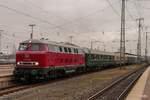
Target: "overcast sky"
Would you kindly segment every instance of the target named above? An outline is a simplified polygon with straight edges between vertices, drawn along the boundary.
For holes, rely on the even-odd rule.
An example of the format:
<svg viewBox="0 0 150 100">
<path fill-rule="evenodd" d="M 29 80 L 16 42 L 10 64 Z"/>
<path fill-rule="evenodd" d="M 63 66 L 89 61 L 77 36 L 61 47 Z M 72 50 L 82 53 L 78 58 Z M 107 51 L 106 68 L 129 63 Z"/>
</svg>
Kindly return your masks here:
<svg viewBox="0 0 150 100">
<path fill-rule="evenodd" d="M 83 46 L 90 47 L 90 41 L 98 40 L 104 42 L 106 46 L 107 51 L 117 51 L 119 47 L 120 29 L 120 20 L 121 0 L 0 0 L 0 10 L 1 14 L 0 19 L 0 29 L 5 30 L 2 34 L 2 40 L 3 52 L 9 46 L 10 50 L 12 49 L 12 45 L 14 42 L 17 47 L 19 42 L 30 38 L 31 28 L 27 25 L 32 24 L 37 24 L 34 28 L 34 38 L 39 39 L 42 37 L 48 38 L 52 41 L 65 41 L 70 42 L 69 36 L 73 36 L 73 43 Z M 144 26 L 150 26 L 150 19 L 149 21 L 150 12 L 149 14 L 150 9 L 149 4 L 150 6 L 150 0 L 127 0 L 126 7 L 126 40 L 131 40 L 126 44 L 127 50 L 125 51 L 135 53 L 136 49 L 136 45 L 137 41 L 132 41 L 137 39 L 137 24 L 135 20 L 140 17 L 144 18 Z M 95 43 L 94 48 L 100 48 L 100 51 L 104 49 L 103 43 Z M 144 34 L 142 34 L 142 40 L 144 40 Z M 143 43 L 146 41 L 142 41 Z M 144 43 L 143 48 L 144 50 Z"/>
</svg>

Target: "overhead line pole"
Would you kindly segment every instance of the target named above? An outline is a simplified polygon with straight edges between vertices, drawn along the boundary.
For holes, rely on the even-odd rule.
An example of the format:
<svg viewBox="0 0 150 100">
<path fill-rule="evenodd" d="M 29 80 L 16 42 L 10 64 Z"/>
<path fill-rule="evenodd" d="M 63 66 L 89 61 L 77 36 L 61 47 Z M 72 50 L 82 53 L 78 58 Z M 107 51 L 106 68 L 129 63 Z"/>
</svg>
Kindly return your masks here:
<svg viewBox="0 0 150 100">
<path fill-rule="evenodd" d="M 30 39 L 33 39 L 33 27 L 37 25 L 34 24 L 30 24 L 29 27 L 30 25 L 31 29 Z"/>
<path fill-rule="evenodd" d="M 122 68 L 121 65 L 124 64 L 125 64 L 125 1 L 127 0 L 122 0 L 122 4 L 121 17 L 121 29 L 120 42 L 120 70 Z"/>
<path fill-rule="evenodd" d="M 144 18 L 139 18 L 137 19 L 138 23 L 138 37 L 137 50 L 137 63 L 141 63 L 141 31 L 142 25 L 142 21 L 144 21 Z"/>
<path fill-rule="evenodd" d="M 3 52 L 1 51 L 2 49 L 2 32 L 5 30 L 0 30 L 0 52 Z"/>
<path fill-rule="evenodd" d="M 146 26 L 146 35 L 145 48 L 145 60 L 147 63 L 148 59 L 148 47 L 147 49 L 148 43 L 148 33 L 150 33 L 150 32 L 147 31 L 148 26 L 147 28 Z"/>
<path fill-rule="evenodd" d="M 74 35 L 73 37 L 72 35 L 68 37 L 70 38 L 70 43 L 72 44 L 73 43 L 73 39 Z"/>
<path fill-rule="evenodd" d="M 147 44 L 148 34 L 147 36 L 148 32 L 146 32 L 146 38 L 145 51 L 145 60 L 147 63 L 147 52 L 148 54 L 147 49 Z"/>
</svg>

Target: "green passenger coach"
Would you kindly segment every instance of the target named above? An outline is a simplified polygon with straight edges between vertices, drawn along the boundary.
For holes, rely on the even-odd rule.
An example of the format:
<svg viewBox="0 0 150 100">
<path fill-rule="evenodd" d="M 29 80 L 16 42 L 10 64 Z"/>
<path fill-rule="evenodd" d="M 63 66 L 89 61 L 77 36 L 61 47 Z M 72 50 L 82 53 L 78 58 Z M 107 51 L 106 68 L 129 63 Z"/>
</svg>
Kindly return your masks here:
<svg viewBox="0 0 150 100">
<path fill-rule="evenodd" d="M 109 66 L 115 65 L 115 59 L 114 61 L 115 56 L 114 58 L 114 53 L 106 52 L 102 52 L 94 50 L 90 50 L 88 54 L 87 52 L 85 55 L 85 58 L 86 66 L 91 69 L 96 69 L 94 68 L 99 69 L 101 69 L 107 67 L 111 67 Z"/>
</svg>

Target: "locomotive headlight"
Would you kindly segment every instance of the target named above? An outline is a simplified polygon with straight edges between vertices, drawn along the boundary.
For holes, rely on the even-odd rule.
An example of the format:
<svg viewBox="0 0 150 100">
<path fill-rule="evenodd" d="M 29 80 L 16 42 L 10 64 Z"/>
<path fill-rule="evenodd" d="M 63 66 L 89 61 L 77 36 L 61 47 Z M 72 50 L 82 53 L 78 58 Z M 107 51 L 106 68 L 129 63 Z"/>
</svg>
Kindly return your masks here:
<svg viewBox="0 0 150 100">
<path fill-rule="evenodd" d="M 17 65 L 20 65 L 22 63 L 18 62 L 17 61 Z"/>
<path fill-rule="evenodd" d="M 40 64 L 37 62 L 35 62 L 36 67 L 38 65 Z"/>
</svg>

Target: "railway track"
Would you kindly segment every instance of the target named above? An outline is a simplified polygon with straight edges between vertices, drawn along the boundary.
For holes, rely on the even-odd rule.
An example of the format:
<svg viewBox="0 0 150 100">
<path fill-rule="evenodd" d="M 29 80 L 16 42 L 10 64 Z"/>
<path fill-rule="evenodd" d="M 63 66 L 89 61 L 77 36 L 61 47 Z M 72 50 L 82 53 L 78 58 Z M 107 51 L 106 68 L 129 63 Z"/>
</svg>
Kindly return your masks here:
<svg viewBox="0 0 150 100">
<path fill-rule="evenodd" d="M 0 96 L 6 95 L 14 92 L 20 91 L 25 89 L 32 88 L 40 85 L 38 84 L 34 84 L 30 85 L 32 84 L 28 85 L 19 84 L 15 84 L 1 89 L 0 90 Z"/>
<path fill-rule="evenodd" d="M 3 83 L 6 81 L 12 81 L 13 79 L 13 75 L 3 75 L 5 76 L 0 76 L 0 86 L 2 82 Z"/>
<path fill-rule="evenodd" d="M 6 87 L 2 88 L 0 88 L 0 96 L 7 95 L 11 93 L 17 92 L 23 90 L 32 88 L 45 85 L 48 84 L 54 83 L 60 81 L 67 79 L 71 77 L 72 77 L 74 76 L 70 76 L 68 77 L 55 79 L 47 82 L 46 80 L 46 82 L 36 83 L 26 83 L 28 84 L 24 83 L 26 84 L 22 83 L 23 84 L 20 83 L 12 84 Z"/>
<path fill-rule="evenodd" d="M 72 77 L 76 77 L 81 76 L 86 74 L 90 74 L 95 72 L 96 71 L 92 72 L 80 73 L 70 75 L 60 78 L 48 81 L 47 83 L 47 81 L 45 82 L 40 83 L 28 84 L 10 84 L 10 85 L 3 88 L 0 88 L 0 96 L 7 95 L 10 93 L 18 92 L 18 91 L 26 89 L 30 89 L 31 88 L 40 86 L 53 83 L 55 82 L 62 81 L 66 79 L 68 79 Z"/>
<path fill-rule="evenodd" d="M 88 100 L 124 100 L 127 95 L 134 85 L 139 78 L 143 73 L 145 71 L 146 67 L 139 69 L 131 73 L 126 75 L 127 76 L 122 77 L 111 84 L 103 89 L 99 91 L 87 99 Z"/>
<path fill-rule="evenodd" d="M 79 75 L 74 75 L 61 78 L 54 79 L 47 82 L 48 81 L 44 82 L 38 83 L 33 83 L 29 84 L 31 83 L 27 84 L 29 83 L 25 84 L 24 83 L 22 84 L 17 84 L 19 83 L 9 85 L 9 86 L 2 88 L 0 88 L 0 96 L 7 95 L 11 93 L 17 92 L 25 89 L 28 89 L 40 86 L 48 84 L 53 83 L 67 79 L 72 77 L 76 77 L 80 75 L 83 75 L 81 74 L 77 74 Z M 87 73 L 85 74 L 89 74 L 91 73 Z"/>
<path fill-rule="evenodd" d="M 60 81 L 73 77 L 79 77 L 77 76 L 93 73 L 91 72 L 86 72 L 88 73 L 74 75 L 73 73 L 73 75 L 62 78 L 60 78 L 48 81 L 47 83 L 47 81 L 45 82 L 40 83 L 28 84 L 12 84 L 6 87 L 2 88 L 0 88 L 0 96 L 7 95 L 10 93 L 12 93 L 20 91 L 26 89 L 28 89 L 40 86 L 44 85 L 49 84 Z M 88 100 L 92 100 L 94 99 L 90 99 Z"/>
<path fill-rule="evenodd" d="M 0 79 L 5 78 L 9 78 L 14 76 L 12 75 L 6 75 L 4 76 L 0 76 Z"/>
<path fill-rule="evenodd" d="M 13 75 L 6 75 L 4 76 L 0 76 L 0 90 L 4 88 L 12 85 L 13 83 Z"/>
</svg>

